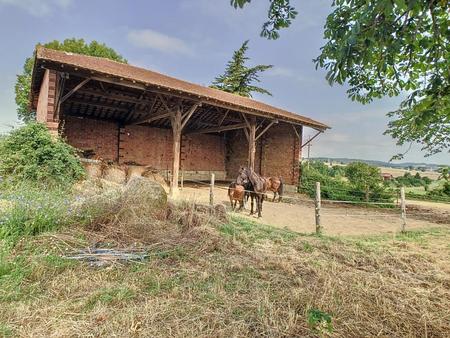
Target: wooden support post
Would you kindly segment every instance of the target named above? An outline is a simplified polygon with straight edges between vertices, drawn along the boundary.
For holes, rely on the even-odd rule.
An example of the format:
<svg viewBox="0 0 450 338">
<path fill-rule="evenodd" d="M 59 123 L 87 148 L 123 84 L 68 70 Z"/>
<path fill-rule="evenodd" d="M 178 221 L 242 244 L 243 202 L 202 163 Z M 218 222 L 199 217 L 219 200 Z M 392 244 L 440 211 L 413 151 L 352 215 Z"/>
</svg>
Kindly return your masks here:
<svg viewBox="0 0 450 338">
<path fill-rule="evenodd" d="M 319 235 L 322 233 L 322 229 L 320 216 L 321 202 L 321 195 L 320 182 L 316 182 L 316 186 L 315 205 L 315 216 L 316 230 L 316 234 Z"/>
<path fill-rule="evenodd" d="M 401 232 L 405 232 L 406 230 L 406 204 L 405 195 L 405 191 L 404 187 L 401 187 L 400 191 L 401 207 L 401 215 L 402 221 Z"/>
<path fill-rule="evenodd" d="M 211 173 L 210 191 L 210 206 L 213 207 L 214 205 L 214 192 L 215 178 L 215 174 L 213 173 Z"/>
<path fill-rule="evenodd" d="M 248 135 L 249 133 L 248 142 L 248 165 L 251 170 L 255 170 L 255 164 L 256 144 L 256 118 L 252 117 L 249 122 Z"/>
<path fill-rule="evenodd" d="M 184 172 L 182 169 L 181 174 L 181 176 L 180 187 L 182 191 L 184 187 Z"/>
<path fill-rule="evenodd" d="M 173 135 L 173 160 L 172 175 L 170 189 L 170 195 L 175 198 L 179 193 L 178 188 L 178 184 L 180 161 L 181 139 L 181 133 L 182 115 L 181 110 L 177 109 L 171 113 L 171 120 Z"/>
<path fill-rule="evenodd" d="M 183 116 L 182 111 L 179 104 L 175 110 L 170 109 L 167 103 L 162 96 L 159 96 L 164 105 L 170 114 L 172 128 L 173 134 L 173 166 L 171 183 L 170 190 L 170 195 L 174 197 L 178 196 L 179 192 L 178 185 L 179 175 L 181 147 L 181 137 L 182 129 L 198 107 L 202 104 L 199 102 L 194 104 L 188 112 Z"/>
</svg>

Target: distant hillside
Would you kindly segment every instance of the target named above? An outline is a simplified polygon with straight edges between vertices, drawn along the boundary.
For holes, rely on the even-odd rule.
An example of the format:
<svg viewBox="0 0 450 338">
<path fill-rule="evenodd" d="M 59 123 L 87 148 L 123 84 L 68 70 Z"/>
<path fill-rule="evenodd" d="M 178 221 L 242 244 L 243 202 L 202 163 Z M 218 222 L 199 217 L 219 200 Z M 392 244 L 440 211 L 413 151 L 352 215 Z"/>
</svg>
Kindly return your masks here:
<svg viewBox="0 0 450 338">
<path fill-rule="evenodd" d="M 444 164 L 438 164 L 418 163 L 414 162 L 392 163 L 383 161 L 373 160 L 354 159 L 350 158 L 335 158 L 317 157 L 312 158 L 312 160 L 323 161 L 333 161 L 331 162 L 346 164 L 357 161 L 366 163 L 375 166 L 380 167 L 401 168 L 399 169 L 414 168 L 425 168 L 429 170 L 436 170 L 440 167 L 445 166 Z"/>
</svg>

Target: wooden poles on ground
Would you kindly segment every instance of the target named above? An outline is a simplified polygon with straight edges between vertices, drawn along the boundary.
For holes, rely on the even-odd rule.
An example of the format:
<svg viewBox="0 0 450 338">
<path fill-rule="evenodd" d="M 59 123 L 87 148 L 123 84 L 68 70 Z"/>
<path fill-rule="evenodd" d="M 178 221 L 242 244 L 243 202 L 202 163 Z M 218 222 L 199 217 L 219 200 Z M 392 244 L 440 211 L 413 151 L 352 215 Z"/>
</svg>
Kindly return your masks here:
<svg viewBox="0 0 450 338">
<path fill-rule="evenodd" d="M 401 232 L 405 232 L 406 230 L 406 204 L 405 195 L 405 191 L 404 187 L 401 187 L 400 192 L 400 196 L 401 202 L 400 207 L 401 205 L 401 215 L 402 221 Z"/>
<path fill-rule="evenodd" d="M 320 182 L 316 182 L 315 207 L 315 218 L 316 230 L 316 234 L 319 235 L 322 233 L 321 218 L 320 219 L 321 199 L 321 195 Z"/>
</svg>

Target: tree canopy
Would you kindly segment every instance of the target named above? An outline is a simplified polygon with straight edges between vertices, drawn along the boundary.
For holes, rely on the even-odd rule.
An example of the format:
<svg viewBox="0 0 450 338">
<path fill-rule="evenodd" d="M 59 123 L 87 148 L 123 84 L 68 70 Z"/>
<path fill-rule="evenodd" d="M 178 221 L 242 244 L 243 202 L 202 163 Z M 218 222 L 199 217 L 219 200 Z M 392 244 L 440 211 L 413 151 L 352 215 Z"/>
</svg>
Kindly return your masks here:
<svg viewBox="0 0 450 338">
<path fill-rule="evenodd" d="M 127 63 L 127 60 L 111 48 L 94 40 L 87 44 L 83 39 L 70 38 L 72 39 L 66 39 L 62 42 L 56 40 L 43 44 L 37 44 L 47 48 L 81 54 L 106 58 L 120 62 Z M 25 60 L 22 73 L 17 76 L 17 80 L 15 86 L 15 99 L 17 106 L 17 111 L 19 119 L 25 122 L 29 122 L 35 120 L 35 112 L 29 110 L 29 103 L 31 84 L 31 80 L 34 63 L 34 55 Z"/>
<path fill-rule="evenodd" d="M 336 83 L 341 84 L 347 83 L 350 87 L 347 92 L 350 98 L 365 104 L 376 98 L 387 96 L 397 96 L 405 92 L 407 97 L 396 111 L 388 113 L 390 120 L 386 133 L 396 139 L 398 145 L 415 142 L 420 143 L 427 156 L 450 148 L 450 8 L 448 0 L 334 0 L 332 4 L 332 12 L 327 18 L 324 29 L 325 44 L 321 49 L 321 53 L 314 61 L 316 66 L 328 70 L 326 77 L 330 84 Z M 269 33 L 289 26 L 297 13 L 288 0 L 270 0 L 268 20 L 263 26 L 262 35 L 271 38 L 278 38 L 279 34 Z M 252 0 L 232 0 L 231 4 L 236 7 L 242 7 Z M 402 158 L 401 154 L 395 158 Z"/>
<path fill-rule="evenodd" d="M 380 189 L 380 185 L 382 181 L 380 169 L 362 162 L 353 162 L 346 166 L 345 171 L 346 176 L 351 184 L 357 189 L 365 192 L 367 202 L 369 199 L 369 194 L 373 191 Z"/>
<path fill-rule="evenodd" d="M 272 65 L 259 65 L 252 67 L 246 66 L 246 62 L 250 59 L 246 55 L 248 48 L 248 41 L 245 41 L 239 49 L 234 52 L 232 59 L 228 62 L 224 73 L 216 77 L 211 86 L 213 88 L 219 89 L 228 92 L 237 94 L 241 96 L 252 97 L 252 92 L 256 92 L 264 94 L 271 95 L 271 93 L 265 89 L 253 84 L 256 82 L 260 82 L 259 74 L 273 67 Z"/>
</svg>

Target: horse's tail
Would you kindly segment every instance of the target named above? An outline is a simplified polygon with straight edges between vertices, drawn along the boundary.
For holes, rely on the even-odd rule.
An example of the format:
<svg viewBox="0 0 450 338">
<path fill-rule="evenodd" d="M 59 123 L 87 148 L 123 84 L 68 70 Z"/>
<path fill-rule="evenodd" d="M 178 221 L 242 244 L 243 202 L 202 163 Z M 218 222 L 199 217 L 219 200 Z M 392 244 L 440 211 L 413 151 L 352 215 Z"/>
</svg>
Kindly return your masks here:
<svg viewBox="0 0 450 338">
<path fill-rule="evenodd" d="M 284 186 L 282 178 L 280 176 L 279 180 L 280 178 L 280 185 L 278 189 L 279 199 L 279 201 L 281 201 L 284 191 Z"/>
</svg>

